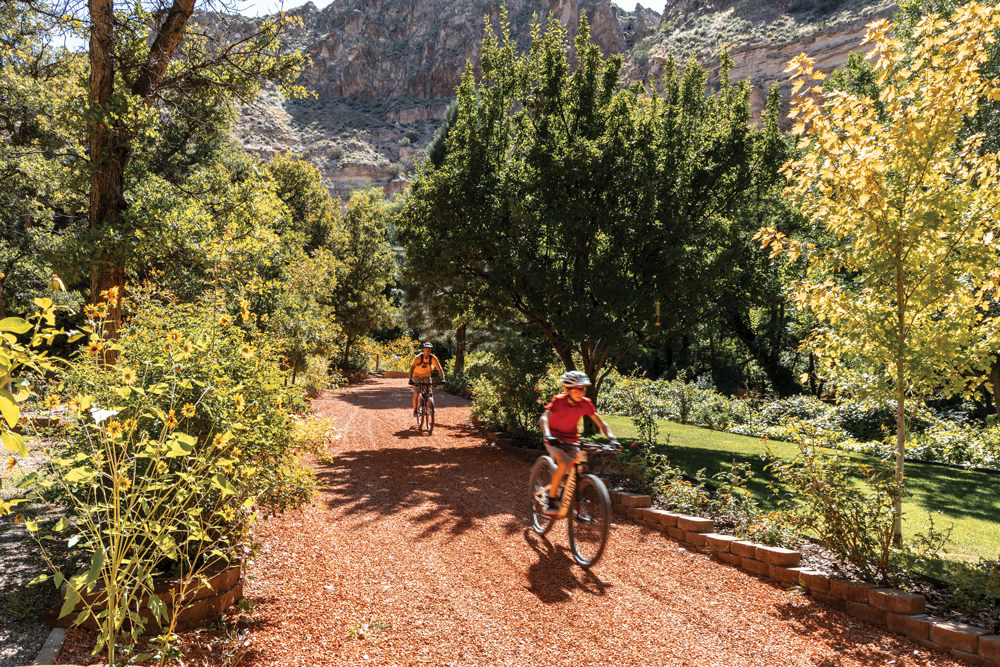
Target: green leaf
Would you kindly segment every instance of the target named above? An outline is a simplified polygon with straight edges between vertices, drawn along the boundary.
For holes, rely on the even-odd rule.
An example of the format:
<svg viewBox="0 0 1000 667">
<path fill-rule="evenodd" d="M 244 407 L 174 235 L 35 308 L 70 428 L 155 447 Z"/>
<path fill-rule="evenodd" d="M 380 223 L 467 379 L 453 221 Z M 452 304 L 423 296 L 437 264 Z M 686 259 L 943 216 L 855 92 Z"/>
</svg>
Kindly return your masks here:
<svg viewBox="0 0 1000 667">
<path fill-rule="evenodd" d="M 67 547 L 71 548 L 75 546 L 82 540 L 82 536 L 78 534 L 71 537 L 67 542 Z"/>
<path fill-rule="evenodd" d="M 59 614 L 59 618 L 66 616 L 72 612 L 77 602 L 81 601 L 81 598 L 76 581 L 79 577 L 72 577 L 66 591 L 66 597 Z"/>
<path fill-rule="evenodd" d="M 54 531 L 59 532 L 66 529 L 70 525 L 68 520 L 64 517 L 61 517 L 57 522 L 53 528 Z"/>
<path fill-rule="evenodd" d="M 92 590 L 98 579 L 106 557 L 106 551 L 102 548 L 94 552 L 91 561 L 91 565 L 89 570 L 86 575 L 85 583 L 88 591 Z"/>
<path fill-rule="evenodd" d="M 26 445 L 20 435 L 13 432 L 4 430 L 0 435 L 0 441 L 11 451 L 15 452 L 25 458 L 28 454 Z"/>
<path fill-rule="evenodd" d="M 116 389 L 116 394 L 120 397 L 124 399 L 128 399 L 131 395 L 132 391 L 129 387 L 121 387 Z"/>
<path fill-rule="evenodd" d="M 36 522 L 31 520 L 25 520 L 25 526 L 28 531 L 33 533 L 39 531 L 39 528 Z"/>
<path fill-rule="evenodd" d="M 70 470 L 64 477 L 64 481 L 71 484 L 74 484 L 86 481 L 92 479 L 96 473 L 94 469 L 89 466 L 84 466 Z"/>
<path fill-rule="evenodd" d="M 220 473 L 210 476 L 211 484 L 214 488 L 219 490 L 225 495 L 235 494 L 236 492 L 235 488 L 231 485 L 226 477 Z"/>
<path fill-rule="evenodd" d="M 27 583 L 29 586 L 46 581 L 51 577 L 47 574 L 43 574 L 36 577 Z"/>
<path fill-rule="evenodd" d="M 54 583 L 57 589 L 61 587 L 64 580 L 64 576 L 61 572 L 57 572 L 54 576 Z"/>
<path fill-rule="evenodd" d="M 169 558 L 173 559 L 176 557 L 177 545 L 175 539 L 168 533 L 162 533 L 153 540 L 162 553 Z"/>
<path fill-rule="evenodd" d="M 32 325 L 23 319 L 18 317 L 8 317 L 0 321 L 0 331 L 12 332 L 18 334 L 22 334 L 27 332 L 32 329 Z"/>
<path fill-rule="evenodd" d="M 194 442 L 190 443 L 179 438 L 173 438 L 167 443 L 168 447 L 165 457 L 172 458 L 187 456 L 194 450 Z"/>
<path fill-rule="evenodd" d="M 0 412 L 10 428 L 14 428 L 16 425 L 20 416 L 20 411 L 16 401 L 7 389 L 0 388 Z"/>
</svg>

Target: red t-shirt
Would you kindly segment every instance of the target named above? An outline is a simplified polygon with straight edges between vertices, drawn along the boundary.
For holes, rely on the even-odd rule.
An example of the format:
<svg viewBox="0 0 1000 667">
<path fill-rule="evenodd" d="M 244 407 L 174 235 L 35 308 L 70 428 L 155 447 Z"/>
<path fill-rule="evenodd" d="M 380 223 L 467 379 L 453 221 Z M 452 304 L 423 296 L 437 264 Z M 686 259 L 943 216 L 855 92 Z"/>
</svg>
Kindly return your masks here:
<svg viewBox="0 0 1000 667">
<path fill-rule="evenodd" d="M 550 411 L 548 423 L 553 436 L 565 442 L 575 443 L 578 439 L 577 427 L 580 420 L 583 416 L 596 416 L 596 410 L 590 399 L 584 397 L 574 405 L 570 405 L 568 394 L 564 393 L 554 397 L 544 409 Z"/>
</svg>

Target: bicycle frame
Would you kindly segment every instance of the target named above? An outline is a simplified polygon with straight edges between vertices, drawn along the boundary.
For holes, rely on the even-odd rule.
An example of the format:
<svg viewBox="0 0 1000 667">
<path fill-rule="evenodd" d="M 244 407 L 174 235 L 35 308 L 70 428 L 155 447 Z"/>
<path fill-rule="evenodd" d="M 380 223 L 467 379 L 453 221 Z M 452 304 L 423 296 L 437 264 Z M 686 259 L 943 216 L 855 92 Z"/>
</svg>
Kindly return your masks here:
<svg viewBox="0 0 1000 667">
<path fill-rule="evenodd" d="M 581 448 L 566 474 L 566 479 L 563 486 L 563 492 L 559 512 L 555 518 L 561 519 L 566 517 L 569 511 L 571 504 L 575 499 L 577 481 L 581 466 L 585 466 L 588 460 L 586 452 Z"/>
</svg>

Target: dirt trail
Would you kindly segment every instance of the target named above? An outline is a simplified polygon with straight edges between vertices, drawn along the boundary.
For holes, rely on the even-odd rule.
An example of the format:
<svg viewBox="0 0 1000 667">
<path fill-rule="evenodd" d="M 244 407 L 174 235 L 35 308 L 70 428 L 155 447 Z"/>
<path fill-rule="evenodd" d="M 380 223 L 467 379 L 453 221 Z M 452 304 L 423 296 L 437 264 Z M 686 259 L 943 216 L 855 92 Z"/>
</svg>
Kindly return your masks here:
<svg viewBox="0 0 1000 667">
<path fill-rule="evenodd" d="M 370 380 L 342 392 L 327 392 L 313 404 L 316 415 L 335 417 L 342 437 L 330 446 L 333 463 L 316 462 L 323 488 L 315 507 L 265 521 L 258 532 L 264 547 L 253 568 L 246 595 L 257 603 L 249 664 L 257 665 L 679 665 L 746 666 L 961 665 L 900 637 L 859 623 L 847 616 L 762 582 L 738 570 L 683 549 L 660 534 L 623 520 L 613 529 L 604 559 L 590 573 L 577 567 L 569 556 L 565 524 L 558 525 L 545 540 L 528 528 L 525 496 L 530 465 L 486 445 L 469 424 L 468 401 L 437 392 L 437 427 L 433 436 L 417 435 L 410 409 L 410 392 L 405 380 Z"/>
</svg>

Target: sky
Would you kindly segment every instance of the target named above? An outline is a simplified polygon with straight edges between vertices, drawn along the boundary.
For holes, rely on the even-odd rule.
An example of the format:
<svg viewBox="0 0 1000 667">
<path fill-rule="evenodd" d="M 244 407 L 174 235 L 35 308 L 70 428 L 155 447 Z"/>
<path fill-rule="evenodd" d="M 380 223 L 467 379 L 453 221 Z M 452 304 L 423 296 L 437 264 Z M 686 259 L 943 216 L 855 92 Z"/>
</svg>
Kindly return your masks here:
<svg viewBox="0 0 1000 667">
<path fill-rule="evenodd" d="M 279 7 L 279 0 L 243 0 L 238 3 L 242 14 L 252 16 L 275 13 Z M 638 0 L 643 6 L 652 8 L 661 14 L 668 0 Z M 614 4 L 628 11 L 635 9 L 636 0 L 613 0 Z M 284 9 L 288 10 L 305 4 L 305 0 L 285 0 Z M 330 4 L 331 0 L 312 0 L 318 8 L 322 8 Z"/>
</svg>

